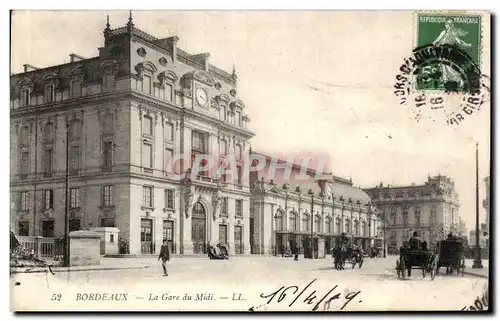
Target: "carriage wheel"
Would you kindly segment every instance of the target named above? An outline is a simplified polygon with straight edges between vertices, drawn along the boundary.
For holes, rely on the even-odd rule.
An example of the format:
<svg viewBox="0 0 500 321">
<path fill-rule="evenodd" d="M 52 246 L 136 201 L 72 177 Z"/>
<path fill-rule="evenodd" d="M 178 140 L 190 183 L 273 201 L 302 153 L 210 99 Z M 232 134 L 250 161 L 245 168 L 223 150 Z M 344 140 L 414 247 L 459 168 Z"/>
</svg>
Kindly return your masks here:
<svg viewBox="0 0 500 321">
<path fill-rule="evenodd" d="M 401 278 L 400 267 L 400 263 L 398 259 L 396 262 L 396 268 L 398 279 Z"/>
<path fill-rule="evenodd" d="M 406 279 L 406 268 L 404 258 L 402 258 L 401 261 L 401 276 L 403 280 Z"/>
<path fill-rule="evenodd" d="M 431 280 L 433 281 L 437 273 L 438 269 L 437 263 L 435 257 L 434 257 L 431 262 L 431 267 L 430 272 Z"/>
</svg>

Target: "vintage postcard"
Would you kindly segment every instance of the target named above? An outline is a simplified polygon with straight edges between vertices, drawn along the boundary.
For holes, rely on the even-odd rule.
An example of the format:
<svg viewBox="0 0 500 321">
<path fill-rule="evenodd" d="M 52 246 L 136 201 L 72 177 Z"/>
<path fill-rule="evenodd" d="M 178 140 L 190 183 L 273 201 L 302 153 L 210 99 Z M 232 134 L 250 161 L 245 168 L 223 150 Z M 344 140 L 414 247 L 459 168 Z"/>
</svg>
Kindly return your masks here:
<svg viewBox="0 0 500 321">
<path fill-rule="evenodd" d="M 490 92 L 491 61 L 490 12 L 482 11 L 21 11 L 11 11 L 10 138 L 10 263 L 11 311 L 314 311 L 318 312 L 391 311 L 489 311 L 490 203 Z"/>
</svg>

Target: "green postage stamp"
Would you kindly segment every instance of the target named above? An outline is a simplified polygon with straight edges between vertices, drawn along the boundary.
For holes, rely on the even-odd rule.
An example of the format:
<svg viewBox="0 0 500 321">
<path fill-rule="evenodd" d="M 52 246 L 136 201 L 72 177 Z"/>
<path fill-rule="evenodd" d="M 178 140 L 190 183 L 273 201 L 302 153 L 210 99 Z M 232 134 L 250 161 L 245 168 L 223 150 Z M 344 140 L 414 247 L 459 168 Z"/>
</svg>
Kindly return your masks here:
<svg viewBox="0 0 500 321">
<path fill-rule="evenodd" d="M 475 64 L 476 68 L 481 67 L 481 31 L 481 16 L 472 14 L 461 14 L 457 12 L 455 13 L 417 13 L 416 48 L 422 48 L 429 45 L 435 48 L 444 48 L 449 50 L 448 56 L 461 56 L 461 58 L 455 59 L 445 59 L 456 63 L 445 63 L 437 56 L 434 62 L 430 62 L 420 70 L 420 76 L 418 77 L 415 85 L 417 90 L 435 90 L 464 91 L 468 90 L 467 85 L 464 81 L 464 64 Z"/>
</svg>

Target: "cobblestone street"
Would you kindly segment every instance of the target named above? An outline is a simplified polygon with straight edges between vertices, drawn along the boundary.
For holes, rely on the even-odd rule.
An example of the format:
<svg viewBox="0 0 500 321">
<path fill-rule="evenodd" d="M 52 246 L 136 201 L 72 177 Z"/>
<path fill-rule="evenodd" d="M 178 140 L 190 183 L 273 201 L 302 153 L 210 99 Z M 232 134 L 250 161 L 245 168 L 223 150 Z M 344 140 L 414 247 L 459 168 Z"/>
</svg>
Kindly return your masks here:
<svg viewBox="0 0 500 321">
<path fill-rule="evenodd" d="M 19 286 L 14 287 L 13 295 L 21 295 L 25 291 L 32 291 L 37 287 L 48 296 L 46 308 L 55 302 L 50 300 L 51 293 L 61 293 L 68 308 L 82 306 L 109 310 L 111 306 L 99 301 L 76 301 L 77 293 L 128 293 L 128 301 L 117 304 L 124 308 L 133 310 L 160 306 L 166 310 L 192 309 L 194 302 L 181 300 L 176 302 L 160 300 L 162 294 L 182 297 L 186 293 L 192 294 L 193 299 L 200 293 L 214 296 L 213 302 L 197 301 L 194 309 L 211 310 L 247 310 L 252 307 L 258 310 L 310 310 L 315 306 L 303 302 L 314 289 L 318 301 L 333 288 L 344 296 L 347 292 L 361 291 L 352 302 L 345 306 L 343 310 L 376 310 L 397 309 L 401 306 L 417 309 L 459 309 L 473 302 L 477 295 L 481 295 L 487 283 L 487 279 L 470 275 L 460 276 L 448 276 L 440 274 L 432 282 L 428 275 L 424 280 L 420 271 L 414 270 L 411 278 L 407 280 L 399 280 L 394 269 L 396 256 L 374 259 L 366 258 L 361 269 L 357 266 L 353 269 L 348 265 L 346 270 L 336 272 L 331 258 L 311 260 L 301 258 L 298 262 L 290 258 L 254 256 L 256 257 L 233 257 L 229 260 L 210 260 L 206 258 L 173 258 L 169 263 L 169 277 L 162 277 L 161 264 L 154 258 L 103 259 L 103 269 L 107 266 L 121 267 L 142 265 L 147 267 L 141 269 L 99 270 L 72 272 L 58 272 L 54 275 L 38 273 L 15 274 L 14 280 L 20 282 Z M 316 278 L 305 293 L 303 298 L 298 300 L 290 307 L 283 302 L 293 301 L 294 289 L 289 290 L 282 303 L 277 303 L 278 294 L 270 304 L 266 304 L 270 297 L 261 299 L 260 294 L 271 294 L 282 286 L 298 286 L 299 292 Z M 34 302 L 22 302 L 24 306 L 31 307 L 40 306 L 40 301 Z M 338 300 L 338 306 L 331 305 L 330 309 L 340 309 L 342 300 Z M 487 271 L 488 261 L 483 261 L 483 273 Z M 159 301 L 149 300 L 152 295 L 159 295 Z M 237 299 L 241 292 L 241 299 L 228 304 L 227 300 Z M 467 266 L 471 266 L 473 262 L 466 262 Z"/>
</svg>

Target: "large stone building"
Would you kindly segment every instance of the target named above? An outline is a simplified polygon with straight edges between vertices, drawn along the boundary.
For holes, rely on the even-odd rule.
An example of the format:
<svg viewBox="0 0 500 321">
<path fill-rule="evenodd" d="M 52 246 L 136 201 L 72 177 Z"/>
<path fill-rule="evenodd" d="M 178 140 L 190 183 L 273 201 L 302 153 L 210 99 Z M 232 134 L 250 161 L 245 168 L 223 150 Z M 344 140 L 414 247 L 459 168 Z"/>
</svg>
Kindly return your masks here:
<svg viewBox="0 0 500 321">
<path fill-rule="evenodd" d="M 380 221 L 377 216 L 376 209 L 371 203 L 368 195 L 362 190 L 353 186 L 352 181 L 329 174 L 329 178 L 318 178 L 315 170 L 284 162 L 268 156 L 260 155 L 266 158 L 266 165 L 264 169 L 250 172 L 251 199 L 250 220 L 252 254 L 279 254 L 292 244 L 297 244 L 301 254 L 304 250 L 306 241 L 313 233 L 313 239 L 322 238 L 324 243 L 327 254 L 334 245 L 342 232 L 356 244 L 365 249 L 375 244 L 376 239 L 380 245 L 382 233 Z M 277 168 L 271 178 L 267 169 L 278 163 L 285 168 Z M 291 175 L 283 175 L 286 167 L 290 168 Z M 301 172 L 307 179 L 299 178 Z"/>
<path fill-rule="evenodd" d="M 66 154 L 68 158 L 70 231 L 105 226 L 117 226 L 121 238 L 128 241 L 130 254 L 158 253 L 162 239 L 167 239 L 174 253 L 203 253 L 207 243 L 227 243 L 232 254 L 249 253 L 249 220 L 250 192 L 244 172 L 220 182 L 214 170 L 205 171 L 192 180 L 177 177 L 171 164 L 175 155 L 184 154 L 184 159 L 177 163 L 179 172 L 183 173 L 192 167 L 192 158 L 198 154 L 207 154 L 222 158 L 229 154 L 236 155 L 238 161 L 248 155 L 249 139 L 254 135 L 249 129 L 244 103 L 238 97 L 236 72 L 229 73 L 209 64 L 209 53 L 189 54 L 177 47 L 179 37 L 156 38 L 136 28 L 131 16 L 126 26 L 112 30 L 108 23 L 104 31 L 104 44 L 99 50 L 99 55 L 88 59 L 72 54 L 70 63 L 40 69 L 25 64 L 25 72 L 11 76 L 11 126 L 10 130 L 11 152 L 11 230 L 22 236 L 60 237 L 64 235 Z"/>
<path fill-rule="evenodd" d="M 382 224 L 385 232 L 386 246 L 390 252 L 395 251 L 406 241 L 411 237 L 413 232 L 417 231 L 424 240 L 431 246 L 451 232 L 457 234 L 459 226 L 459 200 L 453 181 L 447 177 L 439 175 L 435 177 L 429 177 L 427 182 L 422 185 L 413 184 L 408 186 L 385 186 L 381 183 L 378 187 L 363 189 L 370 195 L 372 202 L 376 205 L 383 220 Z"/>
</svg>

